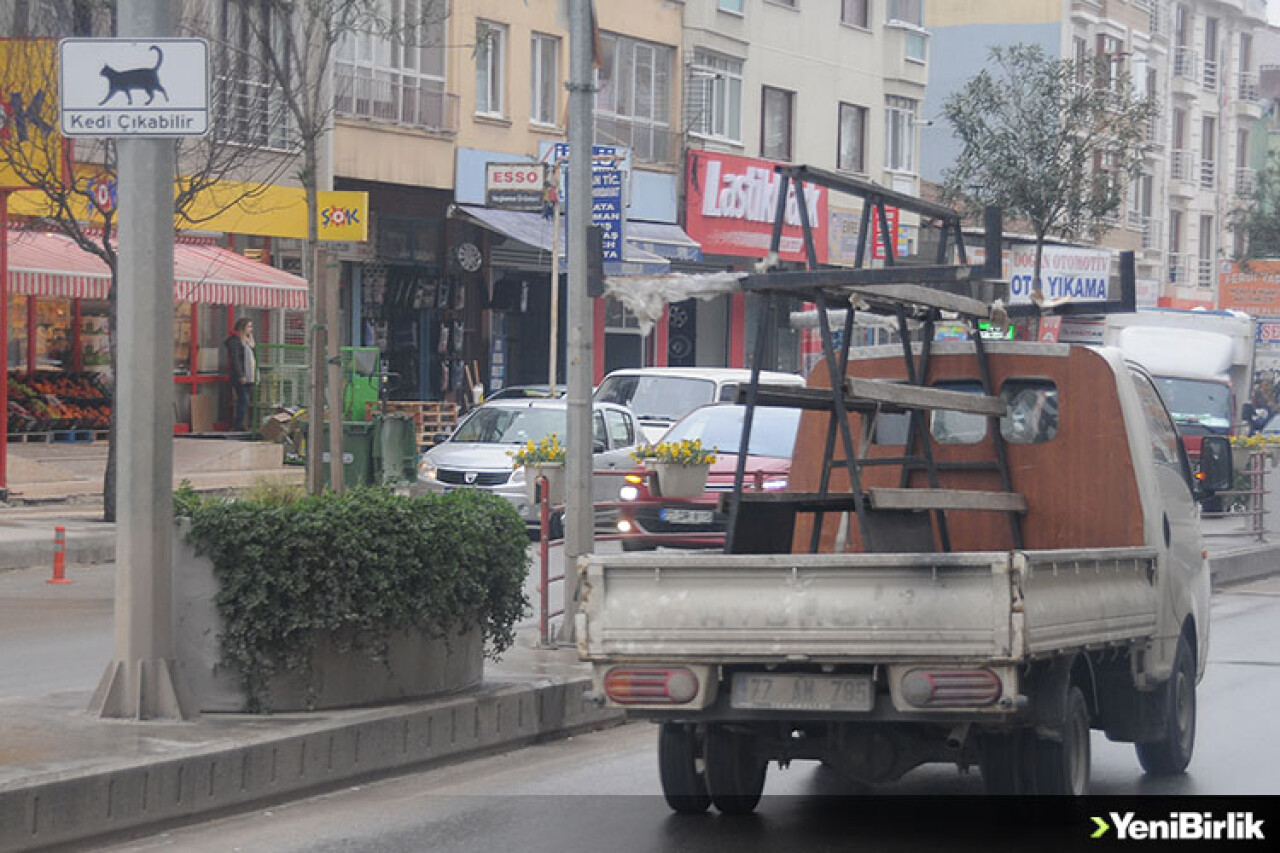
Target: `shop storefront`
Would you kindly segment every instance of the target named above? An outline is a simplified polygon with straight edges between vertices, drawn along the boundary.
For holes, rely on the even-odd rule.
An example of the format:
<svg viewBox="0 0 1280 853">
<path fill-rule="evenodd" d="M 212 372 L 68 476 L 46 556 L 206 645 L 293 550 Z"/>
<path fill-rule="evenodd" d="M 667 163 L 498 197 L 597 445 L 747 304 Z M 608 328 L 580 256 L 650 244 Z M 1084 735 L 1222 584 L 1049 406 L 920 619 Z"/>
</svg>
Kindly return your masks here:
<svg viewBox="0 0 1280 853">
<path fill-rule="evenodd" d="M 489 355 L 483 379 L 490 390 L 509 385 L 548 383 L 551 336 L 552 253 L 555 244 L 552 215 L 486 206 L 485 169 L 487 163 L 506 163 L 527 160 L 516 155 L 469 149 L 458 149 L 456 203 L 451 209 L 450 222 L 480 227 L 485 233 L 482 269 L 488 296 Z M 677 176 L 636 169 L 625 172 L 622 260 L 605 262 L 606 275 L 652 275 L 672 272 L 681 263 L 697 263 L 702 250 L 677 224 Z M 597 381 L 614 367 L 667 364 L 666 325 L 646 334 L 638 322 L 621 304 L 607 297 L 596 300 L 593 328 L 594 376 Z M 567 339 L 567 216 L 561 216 L 559 280 L 558 342 L 562 353 Z M 558 381 L 564 383 L 566 358 L 558 358 Z"/>
<path fill-rule="evenodd" d="M 9 258 L 6 367 L 11 378 L 7 432 L 104 431 L 109 423 L 108 397 L 112 379 L 108 332 L 108 294 L 111 278 L 102 261 L 59 233 L 12 231 L 8 235 Z M 259 344 L 269 344 L 287 324 L 287 316 L 306 310 L 308 287 L 303 279 L 218 246 L 213 240 L 180 240 L 175 246 L 173 374 L 175 385 L 175 431 L 208 432 L 227 428 L 230 406 L 221 346 L 237 318 L 253 319 Z"/>
<path fill-rule="evenodd" d="M 685 206 L 685 230 L 702 248 L 702 264 L 737 271 L 746 271 L 769 253 L 780 179 L 771 161 L 713 152 L 690 150 L 687 155 Z M 692 353 L 685 357 L 700 365 L 725 364 L 732 367 L 751 367 L 766 300 L 734 294 L 696 303 Z M 762 369 L 801 372 L 804 368 L 801 330 L 792 327 L 791 314 L 804 306 L 783 300 L 765 320 L 767 332 Z M 806 182 L 804 195 L 819 264 L 827 264 L 829 247 L 828 190 Z M 800 216 L 794 189 L 789 187 L 787 209 L 779 255 L 782 264 L 801 268 L 806 260 Z"/>
</svg>

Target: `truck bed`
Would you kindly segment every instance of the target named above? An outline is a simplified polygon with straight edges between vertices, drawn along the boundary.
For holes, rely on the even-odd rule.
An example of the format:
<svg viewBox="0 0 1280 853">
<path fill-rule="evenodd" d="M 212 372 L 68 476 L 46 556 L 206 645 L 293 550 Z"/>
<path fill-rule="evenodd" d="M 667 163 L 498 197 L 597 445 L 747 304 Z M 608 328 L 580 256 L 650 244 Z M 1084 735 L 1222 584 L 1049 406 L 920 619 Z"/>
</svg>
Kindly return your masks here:
<svg viewBox="0 0 1280 853">
<path fill-rule="evenodd" d="M 1094 648 L 1154 635 L 1157 615 L 1156 551 L 1145 546 L 1073 551 L 1037 551 L 906 554 L 698 555 L 696 560 L 682 554 L 590 555 L 580 564 L 583 603 L 578 629 L 580 655 L 596 662 L 652 660 L 717 663 L 748 662 L 888 662 L 947 659 L 1013 662 L 1076 648 Z"/>
</svg>

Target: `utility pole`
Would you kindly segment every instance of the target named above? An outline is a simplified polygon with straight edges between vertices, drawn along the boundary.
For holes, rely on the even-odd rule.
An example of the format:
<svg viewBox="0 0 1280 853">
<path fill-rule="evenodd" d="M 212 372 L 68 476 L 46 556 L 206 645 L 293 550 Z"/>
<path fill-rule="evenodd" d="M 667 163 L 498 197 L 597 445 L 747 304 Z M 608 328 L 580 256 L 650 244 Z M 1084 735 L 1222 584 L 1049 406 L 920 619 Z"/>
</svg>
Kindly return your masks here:
<svg viewBox="0 0 1280 853">
<path fill-rule="evenodd" d="M 593 362 L 592 349 L 593 302 L 588 295 L 588 232 L 592 216 L 593 129 L 594 117 L 592 73 L 594 12 L 590 0 L 570 0 L 570 33 L 569 188 L 578 198 L 569 205 L 568 249 L 567 414 L 566 502 L 564 613 L 559 639 L 572 644 L 579 594 L 576 559 L 593 551 L 594 512 L 591 489 L 593 464 L 591 395 Z"/>
<path fill-rule="evenodd" d="M 173 379 L 174 300 L 173 281 L 175 142 L 169 139 L 125 138 L 118 140 L 119 195 L 118 356 L 115 375 L 119 452 L 117 485 L 117 549 L 114 655 L 91 701 L 90 711 L 104 717 L 144 719 L 181 719 L 189 716 L 188 702 L 174 655 L 172 584 L 173 489 Z M 173 5 L 167 0 L 120 0 L 118 25 L 120 37 L 163 38 L 173 34 Z"/>
<path fill-rule="evenodd" d="M 555 194 L 553 209 L 550 304 L 549 355 L 549 397 L 556 398 L 556 391 L 558 368 L 559 330 L 559 292 L 561 236 L 561 215 L 562 209 L 560 189 L 560 177 L 561 159 L 553 156 L 552 175 L 552 184 Z"/>
</svg>

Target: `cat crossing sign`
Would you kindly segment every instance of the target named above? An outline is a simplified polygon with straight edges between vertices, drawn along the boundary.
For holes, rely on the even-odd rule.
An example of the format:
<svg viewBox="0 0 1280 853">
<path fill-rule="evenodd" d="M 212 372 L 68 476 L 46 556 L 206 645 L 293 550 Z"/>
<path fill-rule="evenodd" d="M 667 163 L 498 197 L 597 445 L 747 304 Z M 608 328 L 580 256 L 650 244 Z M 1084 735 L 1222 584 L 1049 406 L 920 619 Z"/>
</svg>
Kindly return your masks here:
<svg viewBox="0 0 1280 853">
<path fill-rule="evenodd" d="M 209 67 L 207 42 L 201 39 L 63 39 L 59 44 L 60 123 L 63 135 L 70 137 L 176 137 L 205 135 L 209 126 Z"/>
</svg>

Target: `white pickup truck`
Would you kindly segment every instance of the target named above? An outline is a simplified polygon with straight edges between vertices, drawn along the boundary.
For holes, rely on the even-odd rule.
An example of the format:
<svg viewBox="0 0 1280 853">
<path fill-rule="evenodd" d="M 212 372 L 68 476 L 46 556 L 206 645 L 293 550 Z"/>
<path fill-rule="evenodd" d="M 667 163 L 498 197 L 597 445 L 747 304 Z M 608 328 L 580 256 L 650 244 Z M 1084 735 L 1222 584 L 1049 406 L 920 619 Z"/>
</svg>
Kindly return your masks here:
<svg viewBox="0 0 1280 853">
<path fill-rule="evenodd" d="M 1150 374 L 1115 350 L 1062 344 L 946 342 L 933 344 L 923 382 L 881 348 L 850 355 L 839 396 L 846 400 L 851 445 L 836 441 L 838 419 L 815 401 L 833 391 L 824 362 L 792 404 L 804 408 L 787 492 L 737 495 L 729 553 L 590 554 L 578 563 L 583 602 L 575 622 L 579 654 L 593 664 L 595 697 L 635 718 L 657 721 L 660 775 L 667 802 L 678 812 L 754 810 L 770 761 L 818 760 L 862 782 L 889 781 L 926 762 L 979 766 L 988 792 L 1081 795 L 1088 789 L 1091 728 L 1136 745 L 1138 758 L 1149 774 L 1182 773 L 1192 756 L 1197 688 L 1205 666 L 1209 626 L 1209 574 L 1195 502 L 1230 484 L 1230 448 L 1225 437 L 1206 436 L 1198 481 Z M 760 388 L 759 405 L 782 405 L 787 392 Z M 855 447 L 853 466 L 840 447 Z"/>
</svg>

